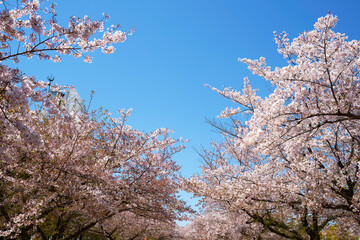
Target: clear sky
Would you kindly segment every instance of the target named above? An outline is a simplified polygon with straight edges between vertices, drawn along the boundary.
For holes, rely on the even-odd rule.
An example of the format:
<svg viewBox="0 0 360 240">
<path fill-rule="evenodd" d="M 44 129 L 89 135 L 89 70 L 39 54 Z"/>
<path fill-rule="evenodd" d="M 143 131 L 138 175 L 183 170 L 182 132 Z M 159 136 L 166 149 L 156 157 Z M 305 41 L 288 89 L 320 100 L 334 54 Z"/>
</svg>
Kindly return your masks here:
<svg viewBox="0 0 360 240">
<path fill-rule="evenodd" d="M 206 83 L 221 89 L 229 86 L 241 90 L 243 77 L 248 76 L 254 87 L 264 96 L 270 93 L 271 86 L 263 80 L 254 77 L 247 69 L 245 65 L 237 61 L 238 56 L 255 59 L 264 56 L 271 67 L 282 66 L 286 63 L 277 52 L 273 37 L 273 31 L 287 31 L 291 39 L 297 37 L 300 32 L 313 29 L 313 23 L 320 17 L 326 15 L 329 10 L 340 18 L 335 31 L 346 33 L 350 39 L 360 39 L 360 0 L 278 0 L 136 0 L 61 0 L 57 1 L 58 20 L 64 24 L 71 15 L 82 17 L 86 15 L 93 19 L 100 19 L 103 12 L 110 15 L 109 25 L 121 23 L 121 30 L 126 32 L 134 27 L 135 31 L 125 43 L 116 45 L 116 54 L 108 55 L 95 53 L 92 65 L 66 56 L 60 64 L 41 61 L 23 61 L 18 67 L 27 74 L 45 80 L 48 75 L 53 75 L 57 83 L 64 85 L 72 85 L 76 87 L 81 97 L 88 100 L 91 90 L 95 90 L 94 109 L 102 105 L 113 113 L 122 108 L 134 108 L 129 124 L 134 128 L 146 131 L 150 131 L 160 127 L 166 127 L 175 131 L 173 137 L 182 137 L 190 140 L 185 150 L 173 157 L 182 167 L 182 174 L 187 177 L 200 171 L 200 159 L 193 149 L 200 149 L 201 145 L 207 147 L 212 139 L 221 139 L 211 126 L 205 123 L 205 118 L 213 119 L 230 103 L 203 85 Z"/>
</svg>

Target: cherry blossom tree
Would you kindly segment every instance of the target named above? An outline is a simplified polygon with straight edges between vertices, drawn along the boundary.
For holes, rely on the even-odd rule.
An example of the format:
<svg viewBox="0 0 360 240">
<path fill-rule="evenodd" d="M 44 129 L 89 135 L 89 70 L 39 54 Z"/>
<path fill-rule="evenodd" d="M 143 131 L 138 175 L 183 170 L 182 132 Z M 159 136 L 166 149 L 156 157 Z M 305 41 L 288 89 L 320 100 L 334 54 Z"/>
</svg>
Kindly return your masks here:
<svg viewBox="0 0 360 240">
<path fill-rule="evenodd" d="M 177 239 L 178 235 L 177 227 L 175 223 L 165 222 L 161 220 L 151 219 L 141 216 L 135 214 L 130 212 L 123 212 L 122 214 L 118 214 L 113 218 L 100 224 L 98 228 L 93 230 L 86 233 L 81 237 L 86 238 L 91 237 L 94 239 L 110 239 L 132 240 L 155 239 Z"/>
<path fill-rule="evenodd" d="M 104 224 L 113 224 L 113 230 L 120 224 L 119 215 L 140 218 L 150 221 L 172 224 L 175 219 L 182 219 L 182 213 L 189 210 L 177 195 L 179 187 L 179 168 L 171 158 L 173 154 L 184 148 L 179 141 L 169 137 L 170 131 L 166 129 L 158 129 L 150 133 L 146 133 L 133 129 L 125 123 L 131 111 L 120 110 L 118 118 L 113 118 L 110 113 L 101 110 L 84 112 L 69 111 L 65 102 L 49 95 L 49 84 L 26 75 L 18 69 L 7 66 L 6 61 L 20 62 L 21 57 L 38 57 L 44 60 L 61 61 L 60 55 L 65 54 L 83 58 L 87 62 L 91 62 L 90 52 L 99 49 L 105 53 L 113 53 L 115 49 L 112 44 L 124 42 L 127 34 L 114 27 L 104 30 L 104 23 L 108 16 L 104 15 L 103 20 L 93 21 L 87 17 L 80 19 L 74 17 L 70 18 L 68 27 L 63 27 L 58 24 L 54 4 L 33 0 L 12 1 L 2 1 L 3 10 L 0 14 L 0 40 L 1 44 L 0 59 L 0 189 L 0 236 L 5 239 L 17 238 L 22 239 L 74 239 L 82 235 L 103 229 Z M 61 86 L 52 86 L 53 91 Z M 14 9 L 8 8 L 16 5 Z"/>
<path fill-rule="evenodd" d="M 211 87 L 215 91 L 239 106 L 226 108 L 218 117 L 231 119 L 229 125 L 214 124 L 222 133 L 225 139 L 223 143 L 214 143 L 214 150 L 203 152 L 204 166 L 201 174 L 192 178 L 187 184 L 187 189 L 200 196 L 205 204 L 216 203 L 228 211 L 241 211 L 270 231 L 284 238 L 299 239 L 320 239 L 323 231 L 337 223 L 341 225 L 351 223 L 349 231 L 358 236 L 360 220 L 359 178 L 360 108 L 359 102 L 360 86 L 359 78 L 360 60 L 360 41 L 350 40 L 343 34 L 332 31 L 338 19 L 330 13 L 315 23 L 314 30 L 302 33 L 290 42 L 286 33 L 275 34 L 278 51 L 287 61 L 287 66 L 272 69 L 267 66 L 263 56 L 258 60 L 240 59 L 253 73 L 272 83 L 273 92 L 265 98 L 257 95 L 246 77 L 242 92 L 228 88 L 221 90 Z"/>
<path fill-rule="evenodd" d="M 246 214 L 239 212 L 229 212 L 222 208 L 216 208 L 215 205 L 207 208 L 202 212 L 195 216 L 189 224 L 181 229 L 182 235 L 184 239 L 207 240 L 228 239 L 234 240 L 241 239 L 245 240 L 266 239 L 283 239 L 270 232 L 260 224 L 255 222 Z"/>
</svg>

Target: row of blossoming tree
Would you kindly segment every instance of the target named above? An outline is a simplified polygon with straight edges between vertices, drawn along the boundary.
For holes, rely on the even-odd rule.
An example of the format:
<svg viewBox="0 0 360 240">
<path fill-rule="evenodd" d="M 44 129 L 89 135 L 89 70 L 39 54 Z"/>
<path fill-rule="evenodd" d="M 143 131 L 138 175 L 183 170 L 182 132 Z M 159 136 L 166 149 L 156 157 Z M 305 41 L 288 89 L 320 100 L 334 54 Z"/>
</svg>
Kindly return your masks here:
<svg viewBox="0 0 360 240">
<path fill-rule="evenodd" d="M 126 34 L 113 27 L 103 30 L 107 16 L 96 22 L 88 18 L 70 18 L 68 27 L 60 26 L 56 20 L 55 4 L 35 0 L 9 1 L 1 1 L 3 10 L 0 14 L 0 184 L 0 239 L 138 239 L 146 237 L 160 238 L 213 239 L 320 239 L 324 236 L 345 239 L 358 237 L 360 232 L 359 166 L 360 88 L 360 43 L 332 30 L 338 19 L 330 14 L 319 19 L 314 30 L 304 33 L 290 42 L 285 33 L 275 35 L 278 51 L 289 61 L 287 66 L 273 70 L 266 66 L 264 57 L 257 60 L 239 59 L 255 74 L 272 82 L 274 90 L 267 98 L 261 98 L 251 87 L 246 77 L 242 93 L 228 88 L 223 90 L 212 89 L 240 106 L 225 109 L 219 117 L 230 119 L 230 125 L 213 124 L 223 133 L 224 142 L 213 144 L 213 150 L 204 150 L 202 173 L 180 184 L 179 168 L 170 157 L 183 148 L 179 141 L 171 138 L 167 129 L 160 129 L 147 133 L 133 129 L 125 123 L 131 112 L 122 110 L 118 119 L 103 111 L 70 111 L 60 99 L 49 95 L 49 84 L 26 75 L 17 68 L 5 64 L 10 61 L 17 63 L 23 58 L 35 57 L 56 62 L 61 61 L 60 55 L 71 55 L 91 63 L 90 53 L 98 49 L 107 54 L 114 53 L 113 44 L 126 41 Z M 200 197 L 206 209 L 179 233 L 173 221 L 183 219 L 183 213 L 190 211 L 176 195 L 180 186 Z"/>
<path fill-rule="evenodd" d="M 267 66 L 263 56 L 258 60 L 240 59 L 256 75 L 272 83 L 274 91 L 265 98 L 259 97 L 245 78 L 242 92 L 228 88 L 221 90 L 210 87 L 222 96 L 234 102 L 238 106 L 225 109 L 218 117 L 230 119 L 225 123 L 212 123 L 216 128 L 220 130 L 224 138 L 223 143 L 213 143 L 213 150 L 206 150 L 201 154 L 203 159 L 202 173 L 187 181 L 186 189 L 198 196 L 206 207 L 203 215 L 198 216 L 187 227 L 186 233 L 192 235 L 187 239 L 305 239 L 318 240 L 326 237 L 340 239 L 357 239 L 360 235 L 360 194 L 359 190 L 360 124 L 360 42 L 356 40 L 349 41 L 346 35 L 332 31 L 338 19 L 329 13 L 324 17 L 319 18 L 312 31 L 304 32 L 292 41 L 288 40 L 287 33 L 275 34 L 278 51 L 287 61 L 286 66 L 273 69 Z"/>
<path fill-rule="evenodd" d="M 71 17 L 68 26 L 64 27 L 59 25 L 56 19 L 55 5 L 37 0 L 23 0 L 21 1 L 1 1 L 0 26 L 0 217 L 0 239 L 11 239 L 136 239 L 152 236 L 157 238 L 174 235 L 175 220 L 183 218 L 183 214 L 189 210 L 177 195 L 179 184 L 179 168 L 172 159 L 172 155 L 183 148 L 181 142 L 170 137 L 168 129 L 158 129 L 150 133 L 146 133 L 133 129 L 125 123 L 131 111 L 119 111 L 120 118 L 113 118 L 106 112 L 92 111 L 78 113 L 68 110 L 62 100 L 49 94 L 49 84 L 26 75 L 17 68 L 9 66 L 8 61 L 17 63 L 23 58 L 37 58 L 56 62 L 61 61 L 60 55 L 71 55 L 91 63 L 90 53 L 98 49 L 107 54 L 114 53 L 113 44 L 125 41 L 127 33 L 123 33 L 116 26 L 104 30 L 104 25 L 107 18 L 106 14 L 102 20 L 94 21 L 87 17 L 82 19 Z"/>
</svg>

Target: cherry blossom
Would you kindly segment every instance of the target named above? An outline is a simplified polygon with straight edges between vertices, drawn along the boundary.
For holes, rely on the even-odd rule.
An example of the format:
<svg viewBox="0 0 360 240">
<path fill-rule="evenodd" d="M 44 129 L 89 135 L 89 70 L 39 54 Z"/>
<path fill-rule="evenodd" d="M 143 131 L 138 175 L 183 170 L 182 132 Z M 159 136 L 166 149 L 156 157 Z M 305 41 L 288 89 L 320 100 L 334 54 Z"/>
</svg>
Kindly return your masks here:
<svg viewBox="0 0 360 240">
<path fill-rule="evenodd" d="M 194 177 L 187 182 L 186 188 L 202 198 L 203 203 L 211 206 L 215 203 L 228 212 L 242 212 L 271 232 L 281 237 L 296 239 L 320 239 L 323 232 L 334 224 L 341 224 L 345 221 L 352 222 L 350 232 L 358 232 L 360 222 L 359 207 L 359 169 L 358 162 L 360 138 L 359 134 L 360 120 L 359 96 L 360 42 L 356 40 L 350 40 L 343 34 L 334 32 L 333 29 L 338 20 L 335 16 L 330 14 L 320 18 L 314 25 L 315 29 L 302 33 L 290 42 L 287 33 L 275 34 L 278 51 L 288 61 L 286 66 L 272 69 L 267 65 L 264 56 L 257 60 L 242 58 L 238 60 L 248 65 L 249 71 L 273 83 L 274 91 L 266 97 L 258 96 L 249 83 L 248 78 L 244 79 L 244 88 L 242 92 L 228 88 L 222 90 L 212 89 L 237 104 L 236 108 L 227 108 L 220 114 L 219 118 L 230 118 L 232 126 L 227 128 L 222 125 L 214 124 L 221 130 L 225 140 L 221 143 L 213 143 L 214 149 L 203 153 L 204 164 L 202 173 Z"/>
<path fill-rule="evenodd" d="M 103 110 L 91 111 L 83 107 L 81 111 L 69 110 L 67 102 L 58 95 L 54 97 L 48 92 L 60 90 L 65 87 L 48 84 L 26 75 L 18 69 L 7 66 L 6 61 L 19 62 L 23 56 L 29 58 L 37 56 L 41 59 L 57 62 L 62 59 L 57 55 L 69 54 L 76 58 L 83 57 L 86 62 L 92 61 L 89 53 L 97 49 L 109 54 L 114 52 L 113 44 L 125 41 L 127 34 L 118 30 L 119 26 L 114 26 L 104 31 L 104 22 L 108 16 L 99 21 L 92 21 L 87 15 L 83 19 L 71 17 L 68 27 L 61 27 L 56 20 L 55 5 L 45 2 L 23 0 L 15 2 L 2 1 L 4 9 L 0 14 L 0 40 L 1 44 L 0 61 L 0 182 L 0 236 L 6 239 L 74 239 L 80 236 L 103 231 L 104 227 L 116 229 L 124 222 L 123 217 L 141 220 L 155 226 L 174 226 L 175 219 L 184 219 L 183 213 L 190 210 L 178 196 L 180 168 L 172 159 L 172 155 L 183 149 L 182 141 L 170 137 L 171 131 L 164 128 L 147 133 L 134 129 L 126 123 L 131 111 L 119 110 L 119 118 L 113 118 L 109 112 Z M 10 10 L 9 6 L 17 6 Z"/>
</svg>

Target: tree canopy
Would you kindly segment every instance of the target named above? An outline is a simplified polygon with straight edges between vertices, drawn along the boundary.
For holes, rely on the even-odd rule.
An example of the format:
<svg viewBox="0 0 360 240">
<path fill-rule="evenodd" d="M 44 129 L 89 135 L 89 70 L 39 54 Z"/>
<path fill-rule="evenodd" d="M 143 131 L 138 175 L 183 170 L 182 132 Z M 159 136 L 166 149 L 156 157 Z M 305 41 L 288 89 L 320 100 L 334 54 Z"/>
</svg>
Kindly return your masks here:
<svg viewBox="0 0 360 240">
<path fill-rule="evenodd" d="M 287 61 L 287 66 L 270 69 L 263 57 L 258 60 L 239 58 L 255 74 L 272 83 L 274 89 L 270 95 L 264 98 L 258 96 L 250 84 L 248 78 L 244 78 L 244 87 L 242 92 L 228 88 L 221 90 L 210 87 L 222 96 L 233 101 L 238 107 L 226 108 L 218 117 L 231 119 L 231 126 L 213 123 L 224 136 L 224 143 L 213 143 L 214 151 L 206 150 L 202 155 L 204 164 L 202 173 L 190 179 L 187 183 L 187 189 L 195 193 L 206 206 L 214 206 L 223 214 L 235 213 L 263 226 L 269 232 L 285 238 L 298 239 L 320 239 L 323 232 L 334 224 L 344 230 L 339 232 L 358 235 L 360 221 L 359 208 L 359 137 L 360 112 L 359 103 L 360 85 L 359 81 L 360 57 L 360 42 L 356 40 L 348 41 L 346 35 L 332 31 L 338 19 L 330 14 L 318 19 L 313 30 L 302 33 L 290 42 L 286 33 L 275 34 L 278 51 Z"/>
</svg>

